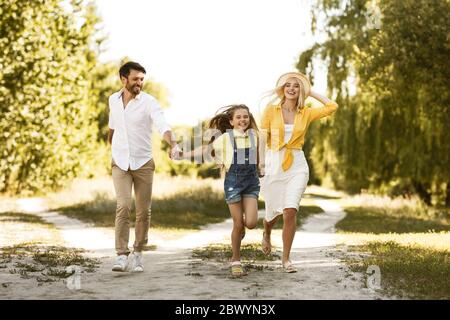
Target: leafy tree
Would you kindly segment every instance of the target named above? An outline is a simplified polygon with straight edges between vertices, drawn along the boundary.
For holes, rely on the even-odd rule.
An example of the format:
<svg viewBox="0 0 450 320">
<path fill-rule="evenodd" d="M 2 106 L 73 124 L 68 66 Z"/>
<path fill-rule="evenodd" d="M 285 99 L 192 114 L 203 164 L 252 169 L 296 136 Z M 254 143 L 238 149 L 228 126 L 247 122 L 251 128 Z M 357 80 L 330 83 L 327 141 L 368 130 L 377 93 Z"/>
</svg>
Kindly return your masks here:
<svg viewBox="0 0 450 320">
<path fill-rule="evenodd" d="M 314 132 L 313 140 L 314 145 L 313 156 L 319 163 L 317 173 L 321 178 L 332 181 L 335 186 L 356 192 L 364 188 L 400 194 L 418 193 L 427 204 L 450 204 L 450 115 L 448 111 L 450 101 L 448 88 L 450 69 L 450 46 L 448 41 L 450 10 L 450 1 L 407 0 L 403 1 L 387 0 L 370 1 L 366 0 L 319 0 L 313 9 L 312 30 L 317 34 L 324 34 L 327 40 L 315 44 L 300 55 L 297 68 L 311 74 L 315 63 L 325 63 L 328 69 L 328 88 L 341 107 L 334 118 Z M 356 82 L 356 94 L 350 94 L 352 81 Z"/>
<path fill-rule="evenodd" d="M 96 111 L 89 103 L 89 73 L 97 62 L 97 48 L 96 27 L 98 20 L 94 5 L 75 0 L 62 2 L 58 0 L 39 0 L 31 1 L 9 0 L 0 0 L 0 104 L 0 155 L 0 192 L 23 193 L 35 192 L 62 185 L 65 180 L 81 175 L 86 175 L 93 172 L 99 152 L 96 142 L 98 128 L 94 120 L 97 116 Z"/>
</svg>

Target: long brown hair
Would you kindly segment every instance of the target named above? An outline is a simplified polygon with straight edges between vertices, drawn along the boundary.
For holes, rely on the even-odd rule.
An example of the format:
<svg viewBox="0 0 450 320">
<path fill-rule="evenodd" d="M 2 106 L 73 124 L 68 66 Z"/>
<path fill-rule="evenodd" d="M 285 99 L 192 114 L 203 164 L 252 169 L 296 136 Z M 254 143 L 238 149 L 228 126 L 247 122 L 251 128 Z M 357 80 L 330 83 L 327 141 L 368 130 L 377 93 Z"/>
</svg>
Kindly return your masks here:
<svg viewBox="0 0 450 320">
<path fill-rule="evenodd" d="M 233 118 L 235 111 L 239 109 L 243 109 L 247 111 L 249 115 L 250 120 L 250 124 L 246 130 L 250 128 L 258 132 L 258 128 L 255 120 L 249 109 L 246 105 L 242 104 L 235 104 L 237 105 L 232 105 L 221 108 L 217 111 L 215 116 L 210 120 L 209 125 L 209 129 L 217 129 L 224 133 L 229 129 L 234 129 L 230 123 Z"/>
<path fill-rule="evenodd" d="M 215 129 L 219 130 L 223 134 L 228 130 L 233 128 L 230 122 L 233 118 L 234 114 L 236 110 L 241 109 L 247 110 L 250 120 L 250 125 L 246 128 L 246 132 L 249 129 L 253 129 L 256 135 L 258 132 L 258 128 L 255 120 L 252 114 L 247 106 L 243 104 L 238 104 L 234 105 L 231 105 L 221 108 L 217 111 L 215 116 L 210 120 L 209 125 L 209 129 Z M 257 152 L 257 165 L 259 165 L 259 152 Z M 211 143 L 215 140 L 215 136 L 212 136 L 209 143 Z M 213 149 L 212 154 L 215 157 L 215 153 Z M 259 143 L 258 145 L 258 151 L 259 149 Z"/>
</svg>

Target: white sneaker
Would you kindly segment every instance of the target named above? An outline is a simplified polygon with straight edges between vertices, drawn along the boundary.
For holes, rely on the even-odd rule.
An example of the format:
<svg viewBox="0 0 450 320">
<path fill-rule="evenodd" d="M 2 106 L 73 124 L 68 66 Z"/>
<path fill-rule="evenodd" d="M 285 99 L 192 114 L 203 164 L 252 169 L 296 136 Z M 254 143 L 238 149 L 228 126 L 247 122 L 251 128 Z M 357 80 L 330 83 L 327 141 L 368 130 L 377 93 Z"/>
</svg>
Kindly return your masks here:
<svg viewBox="0 0 450 320">
<path fill-rule="evenodd" d="M 144 271 L 143 260 L 142 252 L 134 252 L 133 255 L 132 271 L 135 272 L 142 272 Z"/>
<path fill-rule="evenodd" d="M 128 259 L 127 255 L 120 255 L 118 256 L 117 256 L 116 260 L 112 268 L 112 271 L 116 271 L 121 272 L 127 271 L 128 265 Z"/>
</svg>

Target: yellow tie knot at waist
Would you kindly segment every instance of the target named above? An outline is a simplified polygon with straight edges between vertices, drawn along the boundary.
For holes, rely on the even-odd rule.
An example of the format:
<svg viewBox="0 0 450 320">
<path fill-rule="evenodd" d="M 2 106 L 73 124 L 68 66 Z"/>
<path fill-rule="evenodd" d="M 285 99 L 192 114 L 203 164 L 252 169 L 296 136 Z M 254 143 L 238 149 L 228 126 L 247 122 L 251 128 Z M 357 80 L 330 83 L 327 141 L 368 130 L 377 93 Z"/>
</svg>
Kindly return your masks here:
<svg viewBox="0 0 450 320">
<path fill-rule="evenodd" d="M 282 167 L 283 171 L 287 171 L 292 165 L 294 158 L 294 156 L 292 152 L 293 149 L 301 150 L 301 147 L 297 147 L 291 146 L 287 144 L 285 144 L 279 149 L 281 150 L 284 146 L 286 149 L 282 163 Z"/>
</svg>

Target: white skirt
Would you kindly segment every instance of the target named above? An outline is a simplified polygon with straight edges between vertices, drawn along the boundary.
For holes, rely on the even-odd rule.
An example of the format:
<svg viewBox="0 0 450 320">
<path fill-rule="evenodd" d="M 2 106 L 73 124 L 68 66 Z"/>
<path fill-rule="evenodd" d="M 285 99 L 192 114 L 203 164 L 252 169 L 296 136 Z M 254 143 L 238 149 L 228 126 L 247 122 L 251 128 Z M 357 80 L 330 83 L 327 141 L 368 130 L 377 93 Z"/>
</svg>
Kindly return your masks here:
<svg viewBox="0 0 450 320">
<path fill-rule="evenodd" d="M 261 180 L 261 193 L 264 198 L 265 202 L 266 221 L 271 221 L 278 215 L 283 214 L 283 210 L 287 208 L 293 208 L 298 211 L 301 198 L 307 186 L 309 178 L 309 167 L 304 154 L 303 150 L 292 150 L 294 158 L 292 165 L 287 171 L 283 171 L 282 166 L 284 155 L 286 149 L 278 151 L 267 150 L 265 161 L 265 175 Z"/>
</svg>

